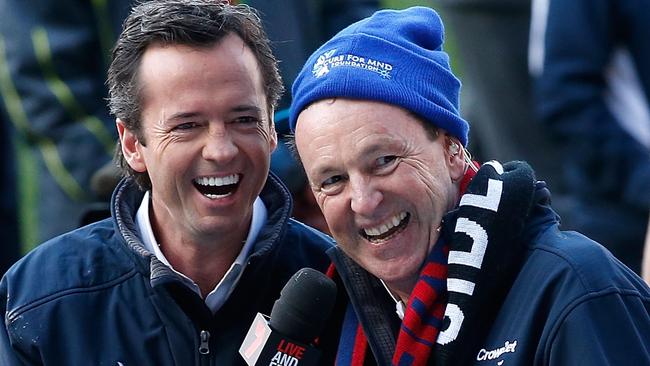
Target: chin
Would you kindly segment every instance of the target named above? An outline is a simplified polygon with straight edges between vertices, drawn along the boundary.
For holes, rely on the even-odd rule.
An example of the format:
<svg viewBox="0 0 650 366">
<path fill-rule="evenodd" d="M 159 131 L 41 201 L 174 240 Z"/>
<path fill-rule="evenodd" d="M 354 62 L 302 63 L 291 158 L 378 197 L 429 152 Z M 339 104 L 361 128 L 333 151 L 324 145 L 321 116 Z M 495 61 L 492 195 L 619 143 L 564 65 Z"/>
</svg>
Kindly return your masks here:
<svg viewBox="0 0 650 366">
<path fill-rule="evenodd" d="M 375 276 L 387 282 L 400 282 L 404 281 L 409 278 L 417 275 L 416 271 L 405 271 L 405 265 L 398 263 L 387 264 L 385 263 L 381 263 L 371 266 L 365 266 L 366 270 L 367 270 Z"/>
</svg>

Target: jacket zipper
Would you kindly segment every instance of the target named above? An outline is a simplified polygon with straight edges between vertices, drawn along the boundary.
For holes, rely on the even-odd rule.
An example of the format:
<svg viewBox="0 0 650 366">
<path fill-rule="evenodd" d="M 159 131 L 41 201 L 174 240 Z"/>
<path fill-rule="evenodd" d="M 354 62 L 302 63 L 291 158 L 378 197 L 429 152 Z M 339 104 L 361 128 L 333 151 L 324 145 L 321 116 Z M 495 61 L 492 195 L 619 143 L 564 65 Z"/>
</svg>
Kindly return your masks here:
<svg viewBox="0 0 650 366">
<path fill-rule="evenodd" d="M 201 355 L 207 355 L 210 353 L 209 344 L 210 333 L 206 330 L 201 330 L 200 335 L 200 343 L 199 348 L 198 350 Z"/>
</svg>

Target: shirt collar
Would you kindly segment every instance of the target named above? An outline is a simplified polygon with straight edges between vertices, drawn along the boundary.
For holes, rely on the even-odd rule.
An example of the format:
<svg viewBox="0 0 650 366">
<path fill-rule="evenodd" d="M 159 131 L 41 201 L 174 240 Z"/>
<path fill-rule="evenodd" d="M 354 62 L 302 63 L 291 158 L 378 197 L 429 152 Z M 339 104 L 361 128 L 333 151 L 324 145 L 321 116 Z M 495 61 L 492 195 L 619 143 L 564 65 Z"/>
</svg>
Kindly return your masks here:
<svg viewBox="0 0 650 366">
<path fill-rule="evenodd" d="M 245 242 L 240 252 L 222 279 L 206 297 L 204 300 L 209 308 L 214 312 L 224 303 L 238 282 L 259 233 L 267 218 L 267 210 L 259 195 L 254 202 L 252 218 L 250 228 Z M 200 290 L 197 284 L 193 280 L 182 273 L 174 269 L 168 261 L 161 250 L 153 232 L 150 220 L 150 191 L 147 191 L 144 196 L 136 214 L 136 224 L 141 234 L 142 241 L 146 250 L 153 254 L 159 260 L 180 276 L 184 284 L 195 292 L 200 295 Z"/>
</svg>

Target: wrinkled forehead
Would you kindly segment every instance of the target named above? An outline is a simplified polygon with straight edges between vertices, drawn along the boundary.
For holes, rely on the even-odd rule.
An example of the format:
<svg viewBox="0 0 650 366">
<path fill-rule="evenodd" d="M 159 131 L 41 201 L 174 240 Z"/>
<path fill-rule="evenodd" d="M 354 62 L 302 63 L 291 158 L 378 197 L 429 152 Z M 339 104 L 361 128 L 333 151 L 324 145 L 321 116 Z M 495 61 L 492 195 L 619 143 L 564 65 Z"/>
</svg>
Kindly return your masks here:
<svg viewBox="0 0 650 366">
<path fill-rule="evenodd" d="M 340 139 L 345 138 L 356 144 L 362 139 L 370 137 L 381 138 L 381 134 L 402 136 L 412 133 L 419 135 L 425 133 L 430 137 L 430 141 L 435 140 L 439 134 L 436 126 L 410 111 L 399 106 L 377 101 L 337 98 L 329 98 L 320 100 L 310 104 L 299 114 L 295 132 L 297 138 L 316 138 L 320 135 L 331 134 Z"/>
<path fill-rule="evenodd" d="M 402 108 L 384 103 L 346 99 L 328 99 L 314 103 L 304 110 L 299 116 L 295 132 L 295 146 L 305 168 L 310 165 L 328 160 L 332 162 L 350 164 L 381 152 L 398 154 L 408 148 L 412 149 L 431 144 L 434 139 L 430 138 L 423 122 L 413 114 Z"/>
</svg>

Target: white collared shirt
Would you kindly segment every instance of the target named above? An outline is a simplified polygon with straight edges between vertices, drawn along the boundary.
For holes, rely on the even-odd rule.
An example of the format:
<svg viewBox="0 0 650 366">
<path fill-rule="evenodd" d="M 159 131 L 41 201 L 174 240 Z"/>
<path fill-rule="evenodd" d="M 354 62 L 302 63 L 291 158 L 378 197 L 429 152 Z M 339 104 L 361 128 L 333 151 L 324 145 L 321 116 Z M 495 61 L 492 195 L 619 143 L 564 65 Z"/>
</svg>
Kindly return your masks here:
<svg viewBox="0 0 650 366">
<path fill-rule="evenodd" d="M 267 217 L 267 210 L 259 195 L 254 202 L 252 219 L 249 232 L 246 240 L 239 254 L 229 269 L 221 280 L 209 294 L 205 298 L 204 300 L 209 309 L 214 313 L 223 305 L 233 291 L 241 276 L 254 243 L 261 228 L 266 221 Z M 165 257 L 161 250 L 153 232 L 150 220 L 149 210 L 150 204 L 150 191 L 147 191 L 137 212 L 136 217 L 136 224 L 141 234 L 141 238 L 145 247 L 149 252 L 154 254 L 158 259 L 181 277 L 184 284 L 201 296 L 200 288 L 192 279 L 180 272 L 174 269 Z"/>
</svg>

